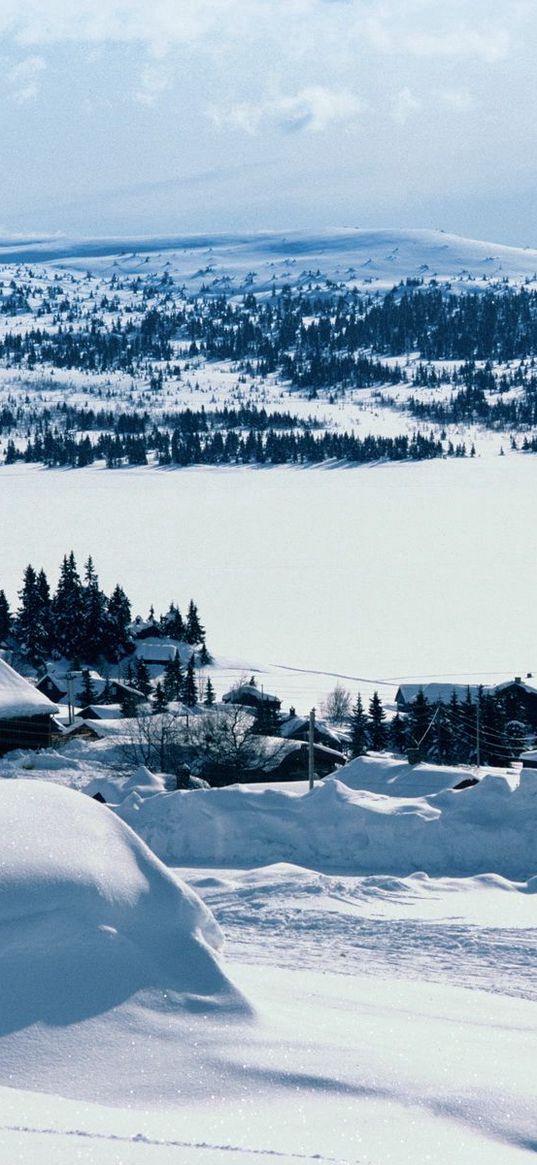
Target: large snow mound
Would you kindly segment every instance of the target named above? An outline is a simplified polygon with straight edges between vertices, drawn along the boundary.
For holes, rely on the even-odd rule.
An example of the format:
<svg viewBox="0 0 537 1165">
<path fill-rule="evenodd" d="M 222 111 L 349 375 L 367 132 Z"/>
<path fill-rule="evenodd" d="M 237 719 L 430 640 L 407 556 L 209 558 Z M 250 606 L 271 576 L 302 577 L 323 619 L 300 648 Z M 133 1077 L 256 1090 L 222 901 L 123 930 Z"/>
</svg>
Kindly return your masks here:
<svg viewBox="0 0 537 1165">
<path fill-rule="evenodd" d="M 436 876 L 461 876 L 492 872 L 514 880 L 525 880 L 537 873 L 537 772 L 524 770 L 509 777 L 486 775 L 478 785 L 459 791 L 449 790 L 429 797 L 409 798 L 386 796 L 363 790 L 353 790 L 332 777 L 303 796 L 274 789 L 257 790 L 238 786 L 155 796 L 134 807 L 126 803 L 117 810 L 169 865 L 254 866 L 284 861 L 299 865 L 359 873 L 409 874 L 418 870 Z"/>
<path fill-rule="evenodd" d="M 18 780 L 0 783 L 0 1036 L 35 1024 L 68 1025 L 109 1010 L 141 991 L 158 1006 L 195 1010 L 241 1008 L 241 998 L 225 975 L 216 953 L 221 944 L 221 933 L 213 917 L 194 892 L 177 880 L 111 810 L 76 792 L 51 784 Z"/>
<path fill-rule="evenodd" d="M 417 797 L 430 796 L 456 786 L 475 777 L 475 770 L 465 765 L 453 766 L 424 763 L 412 765 L 406 760 L 380 755 L 369 755 L 356 758 L 338 770 L 337 779 L 352 789 L 369 791 L 397 797 Z M 505 776 L 507 780 L 513 779 L 513 770 L 495 769 L 491 774 Z M 483 767 L 480 771 L 480 778 L 492 771 Z"/>
</svg>

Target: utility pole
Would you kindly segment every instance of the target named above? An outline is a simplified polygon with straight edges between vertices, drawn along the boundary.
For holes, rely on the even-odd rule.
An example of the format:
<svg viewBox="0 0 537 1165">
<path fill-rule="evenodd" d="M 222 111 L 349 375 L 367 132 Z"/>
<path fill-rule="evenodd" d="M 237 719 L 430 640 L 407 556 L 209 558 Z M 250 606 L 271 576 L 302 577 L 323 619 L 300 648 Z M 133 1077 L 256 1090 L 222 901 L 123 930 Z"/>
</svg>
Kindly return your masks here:
<svg viewBox="0 0 537 1165">
<path fill-rule="evenodd" d="M 314 788 L 315 771 L 314 770 L 314 762 L 315 758 L 314 753 L 315 716 L 315 710 L 314 708 L 310 711 L 309 720 L 308 747 L 308 769 L 309 791 Z"/>
<path fill-rule="evenodd" d="M 479 771 L 480 765 L 480 696 L 478 691 L 476 701 L 476 756 L 477 768 Z"/>
</svg>

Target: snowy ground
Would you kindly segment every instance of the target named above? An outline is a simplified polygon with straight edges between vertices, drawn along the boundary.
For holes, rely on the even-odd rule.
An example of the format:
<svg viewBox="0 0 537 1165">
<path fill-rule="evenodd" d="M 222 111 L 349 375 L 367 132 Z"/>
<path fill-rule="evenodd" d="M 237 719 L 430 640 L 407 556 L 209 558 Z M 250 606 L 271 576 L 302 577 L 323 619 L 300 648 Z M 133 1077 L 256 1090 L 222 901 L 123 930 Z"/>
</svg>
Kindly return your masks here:
<svg viewBox="0 0 537 1165">
<path fill-rule="evenodd" d="M 534 1159 L 537 1143 L 533 1080 L 537 1047 L 535 877 L 515 881 L 490 873 L 465 878 L 328 873 L 288 862 L 247 869 L 217 866 L 169 871 L 109 809 L 55 783 L 70 781 L 89 792 L 91 745 L 81 745 L 87 765 L 42 766 L 18 772 L 33 779 L 0 781 L 0 842 L 3 856 L 0 907 L 0 1146 L 6 1162 L 105 1165 L 274 1161 L 350 1165 L 453 1165 L 509 1165 Z M 121 774 L 109 772 L 109 788 L 133 810 L 151 807 L 162 823 L 174 822 L 173 804 L 198 802 L 202 817 L 184 825 L 183 833 L 219 833 L 224 850 L 229 823 L 221 800 L 258 801 L 255 831 L 238 812 L 250 848 L 262 847 L 269 821 L 284 846 L 308 845 L 290 808 L 318 804 L 333 867 L 343 852 L 344 816 L 369 815 L 369 832 L 397 850 L 409 824 L 418 849 L 439 804 L 446 814 L 450 797 L 462 836 L 465 820 L 473 823 L 476 844 L 487 836 L 492 869 L 503 849 L 515 864 L 527 843 L 528 872 L 537 870 L 533 805 L 537 776 L 529 772 L 521 800 L 518 775 L 486 777 L 481 787 L 414 800 L 350 790 L 332 781 L 312 793 L 235 790 L 163 794 L 157 782 L 138 799 Z M 391 780 L 393 768 L 379 757 L 370 766 Z M 3 777 L 17 777 L 17 765 L 4 760 Z M 224 936 L 225 962 L 218 950 Z"/>
<path fill-rule="evenodd" d="M 247 667 L 277 665 L 340 674 L 353 691 L 364 681 L 391 681 L 385 692 L 393 694 L 398 680 L 495 674 L 520 675 L 537 670 L 537 627 L 531 616 L 534 605 L 534 565 L 537 558 L 537 459 L 514 453 L 510 456 L 347 469 L 242 468 L 171 471 L 151 469 L 55 471 L 20 465 L 0 469 L 0 543 L 11 551 L 1 559 L 0 582 L 14 602 L 26 564 L 43 565 L 54 582 L 64 551 L 72 546 L 81 563 L 92 553 L 106 590 L 121 580 L 137 609 L 145 613 L 151 600 L 162 611 L 175 599 L 183 608 L 193 594 L 199 605 L 213 651 Z M 278 691 L 302 710 L 312 697 L 311 674 L 303 683 L 295 673 L 291 691 L 284 690 L 282 673 Z M 317 693 L 333 687 L 334 678 L 321 679 Z"/>
</svg>

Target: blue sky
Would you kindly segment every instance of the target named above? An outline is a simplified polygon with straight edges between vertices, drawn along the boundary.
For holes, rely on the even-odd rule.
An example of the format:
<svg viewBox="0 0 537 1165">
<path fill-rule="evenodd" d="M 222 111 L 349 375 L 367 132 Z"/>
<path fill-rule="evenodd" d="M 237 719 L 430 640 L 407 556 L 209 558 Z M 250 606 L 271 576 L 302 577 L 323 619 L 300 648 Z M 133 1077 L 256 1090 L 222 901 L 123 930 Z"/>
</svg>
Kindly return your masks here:
<svg viewBox="0 0 537 1165">
<path fill-rule="evenodd" d="M 537 245 L 537 121 L 536 114 L 537 4 L 532 0 L 261 0 L 0 0 L 0 146 L 0 232 L 157 233 L 343 226 L 428 226 L 524 245 Z"/>
</svg>

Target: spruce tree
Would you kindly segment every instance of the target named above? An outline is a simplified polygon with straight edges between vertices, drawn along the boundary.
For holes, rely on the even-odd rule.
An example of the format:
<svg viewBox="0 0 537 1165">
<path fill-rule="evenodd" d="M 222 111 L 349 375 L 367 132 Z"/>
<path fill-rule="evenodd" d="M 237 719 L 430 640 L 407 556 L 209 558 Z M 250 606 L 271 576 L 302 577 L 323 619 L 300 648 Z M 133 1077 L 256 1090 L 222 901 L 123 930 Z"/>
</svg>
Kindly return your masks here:
<svg viewBox="0 0 537 1165">
<path fill-rule="evenodd" d="M 162 683 L 157 680 L 151 702 L 153 711 L 155 714 L 165 712 L 168 708 L 168 704 Z"/>
<path fill-rule="evenodd" d="M 166 698 L 170 701 L 180 701 L 182 698 L 184 683 L 184 675 L 180 660 L 179 653 L 175 657 L 167 661 L 164 669 L 163 688 Z"/>
<path fill-rule="evenodd" d="M 350 734 L 351 755 L 353 758 L 361 756 L 367 751 L 368 745 L 368 720 L 364 710 L 360 693 L 358 693 L 355 704 L 352 710 L 350 721 Z"/>
<path fill-rule="evenodd" d="M 387 734 L 385 722 L 386 715 L 381 701 L 377 691 L 375 691 L 371 699 L 369 706 L 369 717 L 370 723 L 369 727 L 370 747 L 373 751 L 382 751 L 386 745 Z"/>
<path fill-rule="evenodd" d="M 131 622 L 131 605 L 125 592 L 121 586 L 117 584 L 108 600 L 104 652 L 108 658 L 116 660 L 128 650 L 131 642 L 128 629 Z"/>
<path fill-rule="evenodd" d="M 212 707 L 215 702 L 215 693 L 213 685 L 209 676 L 207 679 L 205 688 L 204 705 L 208 707 Z"/>
<path fill-rule="evenodd" d="M 39 577 L 32 566 L 28 565 L 24 573 L 22 589 L 19 593 L 20 605 L 17 617 L 16 630 L 17 636 L 22 646 L 26 651 L 34 664 L 46 656 L 49 645 L 50 598 L 48 592 L 48 584 L 42 571 Z"/>
<path fill-rule="evenodd" d="M 87 667 L 82 670 L 82 684 L 81 689 L 78 695 L 78 702 L 84 707 L 95 703 L 97 696 L 96 690 L 93 683 L 90 671 Z"/>
<path fill-rule="evenodd" d="M 107 633 L 107 600 L 105 594 L 100 590 L 98 577 L 94 569 L 91 555 L 87 561 L 85 568 L 85 582 L 82 592 L 82 602 L 81 655 L 88 661 L 96 661 L 102 654 L 106 645 Z"/>
<path fill-rule="evenodd" d="M 407 735 L 406 726 L 398 711 L 392 720 L 389 726 L 389 736 L 390 744 L 394 752 L 401 754 L 405 752 L 407 744 Z"/>
<path fill-rule="evenodd" d="M 205 630 L 200 622 L 196 604 L 191 600 L 189 604 L 186 626 L 186 642 L 192 645 L 203 644 L 205 641 Z"/>
<path fill-rule="evenodd" d="M 53 601 L 54 636 L 56 649 L 68 659 L 73 661 L 80 657 L 83 644 L 83 620 L 84 610 L 82 586 L 72 550 L 69 555 L 64 557 L 60 571 L 60 576 L 57 589 Z"/>
<path fill-rule="evenodd" d="M 147 698 L 149 698 L 152 688 L 151 680 L 147 664 L 143 658 L 137 658 L 135 666 L 135 688 L 139 691 Z"/>
<path fill-rule="evenodd" d="M 7 598 L 4 591 L 0 589 L 0 643 L 5 643 L 9 634 L 11 626 L 11 614 Z"/>
<path fill-rule="evenodd" d="M 409 743 L 415 748 L 421 748 L 425 753 L 431 742 L 426 735 L 430 727 L 434 714 L 428 701 L 424 694 L 423 690 L 419 690 L 418 694 L 410 706 L 408 716 L 408 735 Z"/>
<path fill-rule="evenodd" d="M 193 653 L 188 664 L 184 685 L 183 696 L 184 703 L 189 707 L 194 707 L 198 702 L 198 695 L 194 655 Z"/>
<path fill-rule="evenodd" d="M 176 604 L 171 603 L 167 613 L 161 620 L 162 629 L 165 635 L 173 639 L 180 641 L 184 641 L 186 632 L 185 625 L 179 608 Z"/>
</svg>

